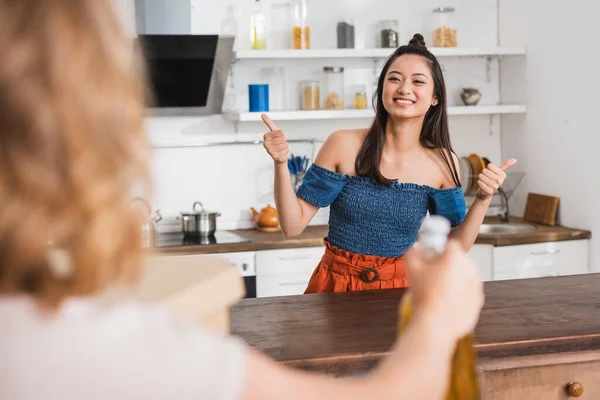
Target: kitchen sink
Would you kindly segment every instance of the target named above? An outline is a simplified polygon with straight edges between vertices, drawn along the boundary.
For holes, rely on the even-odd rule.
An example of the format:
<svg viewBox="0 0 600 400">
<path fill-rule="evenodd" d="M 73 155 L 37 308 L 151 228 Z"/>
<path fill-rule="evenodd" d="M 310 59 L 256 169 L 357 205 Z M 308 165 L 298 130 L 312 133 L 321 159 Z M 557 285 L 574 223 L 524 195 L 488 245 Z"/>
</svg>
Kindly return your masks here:
<svg viewBox="0 0 600 400">
<path fill-rule="evenodd" d="M 519 223 L 483 223 L 480 228 L 479 233 L 482 234 L 496 235 L 501 234 L 507 235 L 508 234 L 514 234 L 531 232 L 536 230 L 536 227 L 532 225 Z"/>
</svg>

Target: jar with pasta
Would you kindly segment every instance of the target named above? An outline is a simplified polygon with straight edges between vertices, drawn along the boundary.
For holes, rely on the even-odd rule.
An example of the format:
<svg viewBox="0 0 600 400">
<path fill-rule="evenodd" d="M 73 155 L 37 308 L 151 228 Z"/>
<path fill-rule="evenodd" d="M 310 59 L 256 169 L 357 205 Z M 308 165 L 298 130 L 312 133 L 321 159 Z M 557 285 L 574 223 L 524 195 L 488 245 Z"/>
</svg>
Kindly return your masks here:
<svg viewBox="0 0 600 400">
<path fill-rule="evenodd" d="M 434 47 L 457 47 L 457 34 L 455 26 L 454 15 L 455 8 L 451 7 L 438 7 L 433 10 L 433 34 L 432 41 Z"/>
<path fill-rule="evenodd" d="M 321 95 L 320 88 L 320 82 L 318 81 L 307 80 L 301 82 L 301 94 L 302 110 L 320 110 L 320 99 Z"/>
<path fill-rule="evenodd" d="M 325 95 L 323 108 L 329 110 L 338 110 L 344 108 L 344 67 L 339 67 L 328 66 L 324 67 L 325 79 Z"/>
<path fill-rule="evenodd" d="M 310 29 L 307 23 L 307 13 L 308 15 L 306 0 L 294 0 L 293 5 L 294 24 L 292 30 L 293 49 L 310 49 Z"/>
</svg>

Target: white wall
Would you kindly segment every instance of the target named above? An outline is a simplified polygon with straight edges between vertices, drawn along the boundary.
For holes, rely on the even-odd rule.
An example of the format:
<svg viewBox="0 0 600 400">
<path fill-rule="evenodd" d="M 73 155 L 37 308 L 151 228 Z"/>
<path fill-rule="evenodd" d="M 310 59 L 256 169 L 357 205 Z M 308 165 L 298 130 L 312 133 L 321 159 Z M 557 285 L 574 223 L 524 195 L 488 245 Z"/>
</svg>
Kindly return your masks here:
<svg viewBox="0 0 600 400">
<path fill-rule="evenodd" d="M 220 211 L 223 215 L 219 221 L 219 228 L 252 227 L 247 209 L 251 206 L 260 207 L 273 202 L 272 185 L 272 164 L 261 145 L 236 145 L 213 147 L 174 148 L 169 146 L 214 141 L 256 140 L 261 138 L 266 128 L 260 123 L 242 123 L 236 126 L 218 115 L 204 118 L 148 118 L 147 125 L 150 140 L 156 148 L 153 163 L 153 177 L 155 188 L 153 203 L 167 218 L 159 224 L 162 230 L 179 229 L 173 218 L 181 211 L 188 211 L 194 201 L 200 200 L 209 208 Z M 415 31 L 423 32 L 429 42 L 431 9 L 439 5 L 437 1 L 414 2 L 391 0 L 378 0 L 373 2 L 333 0 L 325 1 L 309 0 L 309 23 L 311 27 L 313 48 L 335 48 L 335 26 L 338 16 L 345 14 L 355 16 L 357 35 L 356 43 L 367 48 L 375 47 L 375 22 L 382 19 L 397 18 L 400 24 L 401 43 L 406 43 Z M 260 68 L 279 64 L 285 68 L 288 108 L 298 107 L 297 84 L 301 79 L 321 78 L 322 67 L 330 63 L 323 60 L 287 60 L 253 61 L 237 62 L 234 67 L 234 81 L 238 108 L 247 109 L 247 85 L 261 80 Z M 450 122 L 453 145 L 460 156 L 475 152 L 496 162 L 501 162 L 500 118 L 485 116 L 451 117 Z M 469 85 L 480 87 L 483 94 L 481 104 L 495 104 L 499 102 L 499 61 L 494 59 L 490 64 L 489 82 L 486 73 L 487 62 L 480 58 L 462 58 L 458 59 L 442 59 L 451 105 L 459 104 L 458 87 Z M 456 5 L 458 38 L 460 46 L 497 45 L 497 0 L 456 0 L 446 5 Z M 221 4 L 207 0 L 191 0 L 191 31 L 197 34 L 218 33 L 228 4 L 234 4 L 239 25 L 236 48 L 249 48 L 249 14 L 253 7 L 253 1 L 233 0 Z M 341 120 L 337 121 L 322 121 L 280 122 L 280 127 L 293 139 L 323 139 L 336 129 L 367 127 L 371 120 Z M 373 88 L 374 68 L 371 60 L 341 60 L 335 64 L 345 66 L 347 82 L 361 81 Z M 267 12 L 278 21 L 270 38 L 280 38 L 269 42 L 275 47 L 283 47 L 290 34 L 281 30 L 287 25 L 286 6 L 281 0 L 271 0 Z M 311 155 L 319 148 L 306 144 L 293 144 L 291 152 Z M 326 223 L 327 210 L 318 214 L 315 223 Z"/>
<path fill-rule="evenodd" d="M 560 224 L 590 230 L 596 234 L 600 228 L 600 191 L 597 162 L 598 156 L 598 96 L 600 85 L 595 69 L 598 65 L 598 40 L 594 32 L 600 13 L 600 4 L 594 1 L 578 0 L 550 4 L 541 0 L 501 0 L 500 17 L 501 44 L 508 45 L 519 43 L 527 46 L 527 61 L 521 65 L 514 63 L 503 66 L 502 81 L 516 80 L 522 83 L 517 86 L 503 84 L 503 97 L 526 97 L 528 112 L 524 117 L 507 119 L 504 124 L 503 153 L 516 156 L 526 174 L 522 186 L 512 204 L 514 211 L 523 213 L 527 192 L 533 192 L 557 196 L 561 198 L 559 209 Z M 592 236 L 590 262 L 592 271 L 600 271 L 600 236 Z"/>
</svg>

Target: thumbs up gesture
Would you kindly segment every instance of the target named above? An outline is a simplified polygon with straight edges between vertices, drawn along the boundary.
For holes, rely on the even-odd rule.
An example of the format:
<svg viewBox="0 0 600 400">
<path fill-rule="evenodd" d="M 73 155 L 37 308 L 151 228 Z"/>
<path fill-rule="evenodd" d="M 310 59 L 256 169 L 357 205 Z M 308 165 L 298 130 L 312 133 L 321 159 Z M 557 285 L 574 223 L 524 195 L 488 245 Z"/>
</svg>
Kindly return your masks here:
<svg viewBox="0 0 600 400">
<path fill-rule="evenodd" d="M 486 199 L 493 195 L 503 183 L 506 177 L 506 173 L 504 171 L 513 165 L 516 164 L 517 160 L 513 158 L 508 160 L 507 160 L 499 167 L 491 163 L 489 163 L 485 169 L 478 175 L 478 187 L 476 197 L 482 199 Z"/>
<path fill-rule="evenodd" d="M 277 128 L 275 124 L 266 114 L 262 114 L 261 117 L 263 121 L 269 129 L 269 132 L 265 133 L 263 137 L 264 143 L 264 147 L 276 163 L 286 163 L 288 158 L 288 144 L 283 131 Z"/>
</svg>

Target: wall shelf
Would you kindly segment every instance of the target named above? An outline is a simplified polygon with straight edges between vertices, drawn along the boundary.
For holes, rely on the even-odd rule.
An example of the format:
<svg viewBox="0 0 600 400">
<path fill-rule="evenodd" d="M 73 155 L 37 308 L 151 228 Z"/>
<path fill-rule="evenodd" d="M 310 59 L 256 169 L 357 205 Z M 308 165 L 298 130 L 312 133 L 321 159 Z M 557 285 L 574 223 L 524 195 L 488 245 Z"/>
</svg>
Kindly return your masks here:
<svg viewBox="0 0 600 400">
<path fill-rule="evenodd" d="M 349 119 L 374 118 L 374 111 L 370 109 L 362 110 L 349 109 L 347 110 L 340 110 L 294 111 L 280 111 L 266 112 L 273 121 L 313 120 Z M 522 114 L 526 113 L 526 106 L 522 105 L 492 105 L 484 106 L 458 106 L 448 107 L 448 114 L 452 116 L 513 114 Z M 261 112 L 230 112 L 222 114 L 227 120 L 237 122 L 261 122 Z"/>
<path fill-rule="evenodd" d="M 234 60 L 261 59 L 320 59 L 343 58 L 386 58 L 391 54 L 394 49 L 389 49 L 320 49 L 298 50 L 289 49 L 275 50 L 241 50 L 234 52 Z M 441 48 L 428 48 L 435 56 L 442 57 L 496 56 L 507 56 L 526 55 L 526 47 L 481 47 L 471 48 L 467 47 Z"/>
</svg>

